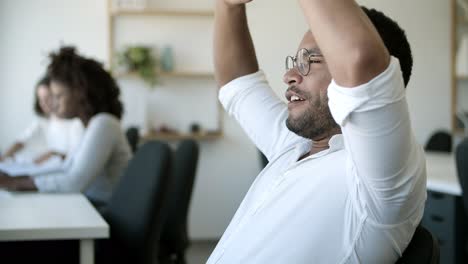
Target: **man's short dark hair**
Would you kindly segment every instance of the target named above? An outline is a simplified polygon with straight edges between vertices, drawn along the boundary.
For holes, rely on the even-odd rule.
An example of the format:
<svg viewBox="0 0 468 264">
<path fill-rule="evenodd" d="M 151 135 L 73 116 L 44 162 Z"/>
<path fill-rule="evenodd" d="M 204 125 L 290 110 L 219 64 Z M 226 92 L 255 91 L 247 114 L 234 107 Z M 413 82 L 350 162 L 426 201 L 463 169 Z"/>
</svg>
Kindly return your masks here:
<svg viewBox="0 0 468 264">
<path fill-rule="evenodd" d="M 362 9 L 366 14 L 369 18 L 377 30 L 385 45 L 391 55 L 399 59 L 405 85 L 405 87 L 408 85 L 412 71 L 413 61 L 411 49 L 404 30 L 398 25 L 395 21 L 388 17 L 383 13 L 374 9 L 369 9 L 363 6 Z"/>
<path fill-rule="evenodd" d="M 40 104 L 39 99 L 37 93 L 38 88 L 41 86 L 46 86 L 49 90 L 50 79 L 48 75 L 44 75 L 37 83 L 35 87 L 34 102 L 34 110 L 36 113 L 38 115 L 42 117 L 46 117 L 46 112 L 45 114 L 41 107 Z"/>
</svg>

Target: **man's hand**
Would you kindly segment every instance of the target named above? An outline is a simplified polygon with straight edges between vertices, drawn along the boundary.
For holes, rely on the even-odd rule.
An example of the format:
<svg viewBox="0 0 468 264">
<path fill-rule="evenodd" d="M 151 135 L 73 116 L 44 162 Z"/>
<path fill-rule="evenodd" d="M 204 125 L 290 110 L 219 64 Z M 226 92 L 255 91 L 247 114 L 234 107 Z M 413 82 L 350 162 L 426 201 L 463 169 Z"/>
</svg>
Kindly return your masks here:
<svg viewBox="0 0 468 264">
<path fill-rule="evenodd" d="M 254 0 L 221 0 L 230 5 L 238 5 L 247 3 L 252 1 Z"/>
</svg>

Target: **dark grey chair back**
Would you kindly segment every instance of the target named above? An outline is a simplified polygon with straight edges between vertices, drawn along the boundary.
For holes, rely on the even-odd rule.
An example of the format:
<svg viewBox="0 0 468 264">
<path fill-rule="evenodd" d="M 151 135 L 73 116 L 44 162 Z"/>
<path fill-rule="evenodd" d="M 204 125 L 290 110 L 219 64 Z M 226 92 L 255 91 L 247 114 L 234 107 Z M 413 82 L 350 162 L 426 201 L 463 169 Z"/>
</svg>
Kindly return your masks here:
<svg viewBox="0 0 468 264">
<path fill-rule="evenodd" d="M 452 136 L 449 132 L 443 131 L 436 131 L 429 139 L 425 147 L 425 150 L 428 151 L 449 152 L 452 152 Z"/>
<path fill-rule="evenodd" d="M 462 194 L 463 202 L 466 214 L 467 216 L 468 214 L 468 138 L 466 138 L 457 146 L 456 151 L 456 161 L 457 173 L 458 177 L 462 190 Z"/>
<path fill-rule="evenodd" d="M 410 243 L 404 252 L 402 256 L 397 262 L 397 264 L 438 264 L 440 261 L 440 253 L 437 239 L 426 229 L 420 225 L 419 225 L 416 230 Z"/>
<path fill-rule="evenodd" d="M 101 262 L 107 263 L 152 263 L 153 254 L 157 248 L 154 243 L 159 240 L 163 223 L 167 216 L 168 202 L 166 198 L 167 192 L 170 187 L 170 175 L 172 156 L 172 151 L 166 143 L 153 141 L 145 144 L 135 154 L 114 192 L 103 214 L 110 227 L 111 237 L 104 246 L 101 246 Z"/>
<path fill-rule="evenodd" d="M 140 139 L 138 127 L 129 127 L 126 132 L 126 137 L 129 144 L 133 153 L 135 153 L 138 147 L 139 139 Z"/>
<path fill-rule="evenodd" d="M 268 160 L 264 154 L 259 150 L 258 149 L 261 165 L 261 167 L 262 169 L 266 167 L 269 161 Z"/>
<path fill-rule="evenodd" d="M 189 209 L 198 161 L 199 149 L 197 142 L 193 140 L 185 140 L 180 142 L 175 152 L 172 173 L 171 183 L 172 189 L 168 197 L 170 205 L 168 217 L 165 222 L 161 239 L 160 259 L 163 264 L 166 259 L 172 259 L 174 263 L 185 263 L 185 251 L 189 244 L 188 232 L 187 227 Z"/>
</svg>

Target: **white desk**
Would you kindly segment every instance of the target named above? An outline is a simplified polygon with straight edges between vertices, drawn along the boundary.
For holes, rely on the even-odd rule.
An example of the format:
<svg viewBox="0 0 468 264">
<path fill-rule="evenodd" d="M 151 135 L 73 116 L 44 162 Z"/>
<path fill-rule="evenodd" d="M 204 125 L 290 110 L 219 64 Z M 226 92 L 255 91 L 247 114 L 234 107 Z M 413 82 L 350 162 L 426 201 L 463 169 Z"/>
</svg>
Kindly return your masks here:
<svg viewBox="0 0 468 264">
<path fill-rule="evenodd" d="M 428 193 L 426 203 L 422 224 L 440 241 L 439 245 L 441 262 L 446 264 L 463 263 L 467 263 L 464 259 L 464 252 L 466 240 L 465 235 L 466 225 L 466 217 L 461 196 L 462 192 L 457 175 L 456 163 L 454 155 L 446 153 L 426 152 L 427 184 Z"/>
<path fill-rule="evenodd" d="M 426 152 L 427 184 L 427 189 L 433 191 L 445 193 L 457 196 L 461 196 L 462 192 L 460 184 L 457 176 L 457 172 L 456 167 L 455 158 L 453 154 L 449 154 L 433 152 Z"/>
<path fill-rule="evenodd" d="M 94 239 L 109 237 L 109 226 L 85 197 L 81 194 L 54 194 L 32 193 L 8 193 L 3 192 L 0 196 L 0 241 L 50 240 L 69 239 L 73 239 L 80 240 L 80 264 L 94 264 Z"/>
</svg>

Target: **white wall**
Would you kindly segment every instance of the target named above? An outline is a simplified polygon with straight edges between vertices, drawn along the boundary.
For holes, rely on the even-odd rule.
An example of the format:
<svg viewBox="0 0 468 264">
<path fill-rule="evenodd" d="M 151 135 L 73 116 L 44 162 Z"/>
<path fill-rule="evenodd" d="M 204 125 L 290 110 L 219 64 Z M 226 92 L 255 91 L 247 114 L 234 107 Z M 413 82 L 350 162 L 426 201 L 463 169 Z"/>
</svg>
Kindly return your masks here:
<svg viewBox="0 0 468 264">
<path fill-rule="evenodd" d="M 451 30 L 450 1 L 428 0 L 414 0 L 410 1 L 398 0 L 389 1 L 369 0 L 363 0 L 359 3 L 369 6 L 379 8 L 395 19 L 406 31 L 412 48 L 414 60 L 413 75 L 407 89 L 408 101 L 416 137 L 423 144 L 434 130 L 440 128 L 451 130 L 450 116 L 451 98 L 451 82 L 450 78 L 451 50 L 450 34 Z"/>
<path fill-rule="evenodd" d="M 104 1 L 85 0 L 77 1 L 47 0 L 36 1 L 20 0 L 8 0 L 0 2 L 0 122 L 3 126 L 0 130 L 1 145 L 2 149 L 15 138 L 18 132 L 25 128 L 34 117 L 32 110 L 33 95 L 34 85 L 44 71 L 45 66 L 47 63 L 46 56 L 48 52 L 59 47 L 61 43 L 69 44 L 70 43 L 77 44 L 82 52 L 102 60 L 106 59 L 106 32 L 105 5 Z"/>
<path fill-rule="evenodd" d="M 78 46 L 79 50 L 100 60 L 107 59 L 107 26 L 105 0 L 39 0 L 35 1 L 21 0 L 1 0 L 0 5 L 0 80 L 0 148 L 4 148 L 14 139 L 15 135 L 30 123 L 34 116 L 31 109 L 33 85 L 43 70 L 47 52 L 58 47 L 61 41 Z M 413 48 L 415 64 L 413 78 L 408 89 L 408 95 L 412 119 L 417 139 L 422 143 L 426 140 L 430 132 L 438 128 L 449 128 L 450 118 L 450 35 L 449 1 L 432 0 L 394 1 L 364 0 L 359 3 L 381 9 L 394 18 L 406 29 Z M 260 168 L 256 150 L 233 120 L 223 115 L 225 136 L 219 140 L 201 143 L 201 154 L 191 211 L 190 232 L 193 238 L 215 238 L 221 235 Z M 276 1 L 256 0 L 248 7 L 249 20 L 260 63 L 276 92 L 282 96 L 286 87 L 281 81 L 284 70 L 284 56 L 294 53 L 307 26 L 295 1 Z M 154 26 L 154 35 L 147 38 L 157 40 L 159 34 L 186 45 L 197 43 L 205 48 L 198 47 L 198 55 L 204 55 L 204 60 L 192 59 L 192 67 L 212 69 L 210 52 L 212 28 L 208 24 L 204 30 L 188 30 L 179 35 L 171 33 L 176 26 Z M 144 122 L 144 110 L 139 105 L 150 92 L 132 80 L 120 80 L 127 112 L 123 121 L 125 125 Z M 211 8 L 212 0 L 174 1 L 159 1 L 157 5 L 193 8 Z M 212 103 L 211 84 L 206 84 L 205 98 L 196 101 L 179 96 L 180 103 L 188 107 Z M 161 89 L 157 93 L 170 93 Z M 199 122 L 212 122 L 208 119 Z"/>
</svg>

